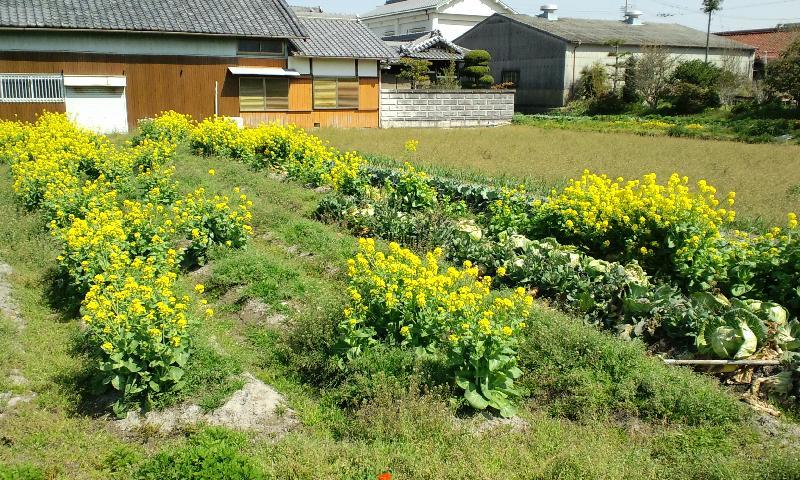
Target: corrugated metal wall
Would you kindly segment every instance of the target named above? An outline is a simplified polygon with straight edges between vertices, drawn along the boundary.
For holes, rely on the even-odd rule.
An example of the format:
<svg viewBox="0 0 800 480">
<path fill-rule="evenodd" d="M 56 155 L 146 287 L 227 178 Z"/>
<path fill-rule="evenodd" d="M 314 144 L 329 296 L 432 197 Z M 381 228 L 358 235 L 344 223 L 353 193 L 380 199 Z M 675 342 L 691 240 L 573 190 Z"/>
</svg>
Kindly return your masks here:
<svg viewBox="0 0 800 480">
<path fill-rule="evenodd" d="M 515 102 L 518 109 L 537 106 L 562 106 L 565 99 L 565 76 L 567 43 L 546 34 L 538 34 L 531 29 L 510 21 L 499 18 L 490 18 L 458 39 L 458 44 L 466 48 L 487 50 L 492 55 L 491 68 L 496 82 L 500 82 L 503 70 L 519 70 L 519 80 Z"/>
</svg>

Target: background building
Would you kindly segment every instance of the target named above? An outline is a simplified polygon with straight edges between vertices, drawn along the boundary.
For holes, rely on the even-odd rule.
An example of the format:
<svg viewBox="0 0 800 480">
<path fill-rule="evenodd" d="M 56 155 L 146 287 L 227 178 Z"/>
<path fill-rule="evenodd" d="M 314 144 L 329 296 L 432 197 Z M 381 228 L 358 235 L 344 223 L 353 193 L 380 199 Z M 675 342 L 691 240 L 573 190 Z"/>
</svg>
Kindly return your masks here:
<svg viewBox="0 0 800 480">
<path fill-rule="evenodd" d="M 448 40 L 438 31 L 401 35 L 382 38 L 395 53 L 396 58 L 382 73 L 382 89 L 407 89 L 412 87 L 408 80 L 399 78 L 401 70 L 399 59 L 403 58 L 430 61 L 430 82 L 435 85 L 441 72 L 449 66 L 451 62 L 455 62 L 457 73 L 464 60 L 464 56 L 469 50 L 459 46 Z M 454 80 L 458 81 L 457 74 Z"/>
<path fill-rule="evenodd" d="M 378 127 L 379 123 L 379 63 L 394 55 L 383 42 L 355 18 L 332 18 L 312 13 L 299 18 L 283 0 L 193 0 L 191 10 L 172 0 L 146 0 L 111 2 L 101 0 L 6 0 L 0 2 L 0 118 L 32 119 L 43 110 L 67 113 L 83 126 L 100 131 L 126 131 L 135 127 L 139 119 L 172 109 L 201 119 L 216 114 L 241 118 L 246 125 L 275 120 L 306 126 Z"/>
<path fill-rule="evenodd" d="M 715 35 L 722 36 L 738 42 L 752 46 L 756 48 L 756 56 L 754 68 L 754 76 L 757 80 L 763 78 L 766 68 L 770 61 L 776 60 L 792 43 L 800 38 L 800 24 L 785 24 L 771 28 L 721 32 L 715 33 Z"/>
<path fill-rule="evenodd" d="M 486 18 L 496 13 L 514 14 L 516 12 L 499 0 L 387 0 L 385 4 L 360 16 L 365 24 L 377 34 L 382 37 L 438 31 L 448 40 L 453 40 Z"/>
<path fill-rule="evenodd" d="M 566 104 L 583 69 L 597 62 L 610 64 L 609 55 L 613 49 L 607 43 L 618 39 L 622 44 L 621 51 L 639 54 L 645 46 L 661 45 L 683 60 L 705 59 L 706 33 L 677 24 L 645 23 L 640 21 L 641 12 L 630 12 L 625 21 L 559 18 L 556 6 L 550 6 L 539 16 L 494 14 L 454 41 L 459 45 L 471 49 L 483 49 L 490 52 L 492 73 L 498 83 L 512 82 L 517 88 L 516 104 L 519 110 L 534 109 L 542 107 L 559 107 Z M 751 75 L 755 48 L 726 38 L 712 35 L 709 61 L 718 64 L 734 64 L 743 75 Z"/>
</svg>

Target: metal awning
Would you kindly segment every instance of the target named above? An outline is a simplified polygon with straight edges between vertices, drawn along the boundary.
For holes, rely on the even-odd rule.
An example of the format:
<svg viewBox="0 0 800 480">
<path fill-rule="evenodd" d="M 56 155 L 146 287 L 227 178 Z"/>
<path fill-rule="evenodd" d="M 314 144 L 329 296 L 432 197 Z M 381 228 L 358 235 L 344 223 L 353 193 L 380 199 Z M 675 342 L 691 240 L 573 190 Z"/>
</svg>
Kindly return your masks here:
<svg viewBox="0 0 800 480">
<path fill-rule="evenodd" d="M 295 70 L 273 67 L 229 67 L 228 69 L 233 75 L 252 76 L 270 76 L 293 77 L 297 77 L 301 74 Z"/>
<path fill-rule="evenodd" d="M 92 86 L 105 87 L 126 87 L 126 77 L 122 76 L 106 76 L 84 75 L 65 75 L 63 78 L 65 86 L 76 87 Z"/>
</svg>

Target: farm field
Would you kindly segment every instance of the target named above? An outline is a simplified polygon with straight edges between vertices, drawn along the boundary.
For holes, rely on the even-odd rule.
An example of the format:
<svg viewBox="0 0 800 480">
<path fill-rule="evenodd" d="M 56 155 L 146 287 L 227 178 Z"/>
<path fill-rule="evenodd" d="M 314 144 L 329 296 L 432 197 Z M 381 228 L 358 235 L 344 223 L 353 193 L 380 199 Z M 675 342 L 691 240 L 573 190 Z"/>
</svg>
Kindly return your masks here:
<svg viewBox="0 0 800 480">
<path fill-rule="evenodd" d="M 523 180 L 544 195 L 554 186 L 561 186 L 570 178 L 577 178 L 585 168 L 614 177 L 635 178 L 654 172 L 663 179 L 676 172 L 694 179 L 706 178 L 722 192 L 735 191 L 741 201 L 737 210 L 742 220 L 763 219 L 766 223 L 783 222 L 786 212 L 800 210 L 800 145 L 749 144 L 682 138 L 640 136 L 631 134 L 588 132 L 537 128 L 523 125 L 513 125 L 491 129 L 453 129 L 320 130 L 317 134 L 338 148 L 385 156 L 400 162 L 407 160 L 435 172 L 441 168 L 460 176 L 479 175 Z M 403 147 L 408 139 L 419 140 L 417 152 L 411 155 Z"/>
<path fill-rule="evenodd" d="M 440 478 L 635 479 L 791 479 L 800 476 L 798 430 L 790 410 L 780 421 L 753 411 L 714 378 L 668 366 L 650 355 L 644 341 L 626 341 L 585 321 L 578 309 L 564 309 L 562 299 L 527 301 L 529 290 L 510 287 L 499 267 L 446 260 L 429 251 L 437 233 L 390 223 L 382 233 L 371 223 L 350 223 L 365 210 L 386 208 L 378 202 L 394 198 L 409 212 L 394 219 L 417 218 L 414 209 L 436 208 L 455 218 L 480 216 L 456 206 L 441 205 L 418 172 L 401 173 L 396 186 L 382 191 L 361 183 L 363 162 L 346 154 L 321 163 L 313 157 L 329 158 L 314 140 L 296 131 L 270 127 L 257 132 L 257 142 L 272 142 L 262 155 L 253 155 L 246 137 L 237 141 L 233 124 L 218 121 L 201 124 L 189 139 L 175 137 L 177 151 L 158 140 L 154 146 L 143 140 L 134 158 L 164 176 L 144 194 L 127 182 L 129 174 L 80 149 L 85 162 L 64 164 L 55 186 L 70 185 L 64 178 L 75 174 L 101 188 L 105 171 L 126 202 L 123 211 L 137 214 L 119 224 L 135 233 L 168 225 L 154 201 L 181 212 L 180 198 L 210 199 L 201 222 L 170 234 L 171 248 L 197 249 L 203 263 L 169 267 L 176 273 L 175 296 L 199 294 L 207 305 L 188 311 L 191 320 L 182 338 L 192 345 L 181 388 L 149 391 L 150 408 L 157 411 L 191 403 L 212 412 L 243 386 L 242 373 L 248 372 L 286 396 L 277 418 L 294 416 L 298 423 L 279 436 L 193 424 L 164 435 L 148 425 L 121 432 L 110 401 L 120 397 L 96 385 L 97 364 L 125 343 L 102 330 L 89 297 L 80 312 L 65 292 L 63 272 L 94 268 L 96 263 L 71 262 L 74 255 L 90 255 L 71 233 L 60 240 L 59 222 L 82 228 L 82 219 L 117 211 L 109 197 L 82 212 L 80 196 L 93 197 L 89 186 L 53 207 L 59 187 L 38 198 L 39 183 L 12 184 L 27 179 L 47 180 L 48 158 L 26 177 L 0 164 L 0 215 L 13 221 L 0 222 L 0 260 L 11 267 L 1 275 L 0 322 L 0 392 L 11 392 L 14 404 L 0 396 L 0 478 L 225 478 L 436 479 Z M 377 335 L 351 356 L 343 354 L 342 342 L 363 337 L 352 325 L 391 317 L 390 313 L 349 321 L 369 292 L 398 271 L 417 289 L 416 272 L 426 279 L 457 278 L 467 290 L 463 303 L 489 289 L 488 301 L 506 300 L 517 309 L 512 316 L 499 301 L 493 322 L 508 314 L 514 330 L 447 338 L 434 328 L 429 353 L 415 332 Z M 455 353 L 479 362 L 463 340 L 477 338 L 516 350 L 491 359 L 494 371 L 519 369 L 508 419 L 499 408 L 479 408 L 481 398 L 467 397 L 441 356 Z M 411 305 L 439 302 L 435 290 L 426 300 L 402 298 L 415 329 L 425 327 L 425 318 Z M 342 196 L 361 190 L 376 204 L 353 209 Z M 157 258 L 161 251 L 132 241 L 133 233 L 123 243 Z M 101 286 L 113 281 L 107 272 L 80 278 Z M 369 308 L 384 313 L 390 301 L 374 295 Z M 228 206 L 239 202 L 252 216 L 233 215 Z M 358 241 L 358 232 L 383 238 Z M 59 208 L 69 208 L 78 219 L 59 214 Z M 409 239 L 400 245 L 388 242 L 392 236 Z M 165 337 L 164 346 L 183 343 Z M 491 402 L 500 396 L 484 388 Z M 497 280 L 483 276 L 490 267 Z"/>
</svg>

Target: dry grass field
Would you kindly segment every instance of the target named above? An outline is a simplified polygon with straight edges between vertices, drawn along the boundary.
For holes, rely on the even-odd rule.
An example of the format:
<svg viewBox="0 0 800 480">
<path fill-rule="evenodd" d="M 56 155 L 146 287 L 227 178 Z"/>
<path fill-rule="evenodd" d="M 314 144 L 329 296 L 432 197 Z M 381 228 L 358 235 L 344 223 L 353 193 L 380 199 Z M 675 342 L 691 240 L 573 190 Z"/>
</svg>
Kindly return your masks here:
<svg viewBox="0 0 800 480">
<path fill-rule="evenodd" d="M 665 137 L 647 137 L 625 134 L 547 130 L 517 125 L 500 128 L 447 130 L 437 129 L 345 130 L 324 129 L 316 133 L 340 149 L 388 156 L 401 161 L 406 159 L 422 166 L 433 166 L 491 176 L 508 176 L 546 185 L 558 185 L 588 169 L 613 176 L 636 177 L 653 172 L 664 179 L 675 171 L 694 180 L 705 178 L 722 192 L 737 191 L 737 211 L 742 219 L 784 223 L 786 212 L 800 210 L 800 145 L 761 145 Z M 404 143 L 410 139 L 419 140 L 418 152 L 412 154 L 404 151 Z"/>
</svg>

